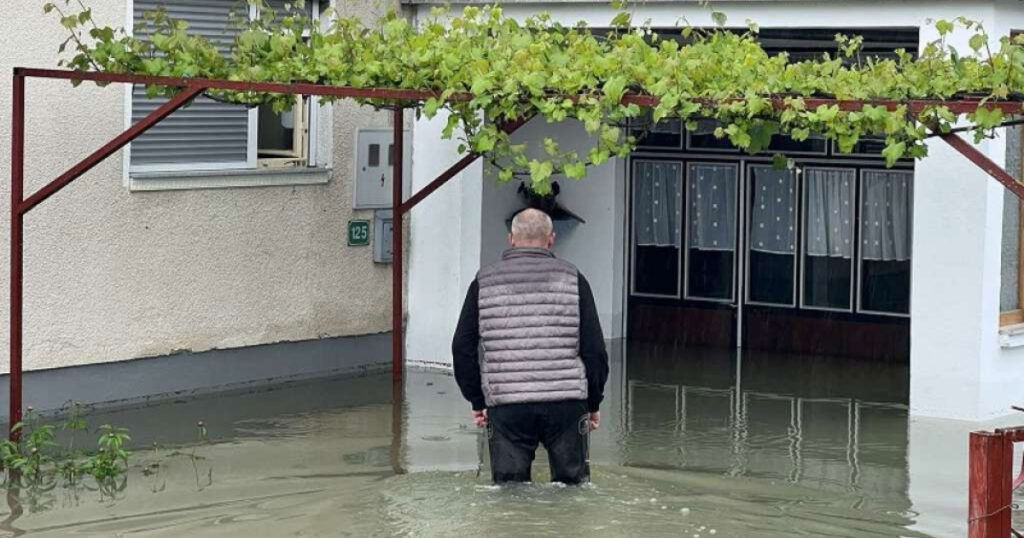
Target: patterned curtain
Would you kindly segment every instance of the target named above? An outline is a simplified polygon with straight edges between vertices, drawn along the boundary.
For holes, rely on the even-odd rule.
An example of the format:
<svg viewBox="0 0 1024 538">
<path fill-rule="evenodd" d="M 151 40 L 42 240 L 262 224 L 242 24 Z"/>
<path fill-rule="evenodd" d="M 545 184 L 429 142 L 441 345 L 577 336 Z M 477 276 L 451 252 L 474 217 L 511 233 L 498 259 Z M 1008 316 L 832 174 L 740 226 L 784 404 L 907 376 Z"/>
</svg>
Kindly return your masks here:
<svg viewBox="0 0 1024 538">
<path fill-rule="evenodd" d="M 863 172 L 862 189 L 861 218 L 861 242 L 862 258 L 866 260 L 887 261 L 905 261 L 911 258 L 911 225 L 912 181 L 913 173 L 909 171 L 879 170 L 867 170 Z"/>
<path fill-rule="evenodd" d="M 804 175 L 807 208 L 806 235 L 806 252 L 808 256 L 848 258 L 853 258 L 853 223 L 854 191 L 856 171 L 852 169 L 830 169 L 806 168 Z"/>
<path fill-rule="evenodd" d="M 689 196 L 689 248 L 705 250 L 733 251 L 735 247 L 736 231 L 736 204 L 737 168 L 733 165 L 700 163 L 690 165 L 688 182 Z"/>
<path fill-rule="evenodd" d="M 768 167 L 753 167 L 753 171 L 750 235 L 750 249 L 775 254 L 794 254 L 796 241 L 796 176 L 793 170 Z"/>
<path fill-rule="evenodd" d="M 663 161 L 634 161 L 634 201 L 636 244 L 642 246 L 680 246 L 682 197 L 682 166 L 679 162 Z"/>
</svg>

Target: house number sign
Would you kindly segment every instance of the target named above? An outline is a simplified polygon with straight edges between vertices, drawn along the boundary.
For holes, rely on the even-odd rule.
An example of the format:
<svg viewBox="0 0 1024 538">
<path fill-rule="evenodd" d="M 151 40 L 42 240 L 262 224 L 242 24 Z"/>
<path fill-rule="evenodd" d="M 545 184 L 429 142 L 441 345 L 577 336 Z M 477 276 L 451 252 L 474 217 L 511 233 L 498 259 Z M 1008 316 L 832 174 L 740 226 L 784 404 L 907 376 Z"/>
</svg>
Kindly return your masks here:
<svg viewBox="0 0 1024 538">
<path fill-rule="evenodd" d="M 352 220 L 348 222 L 348 246 L 364 246 L 369 245 L 370 228 L 370 224 L 368 220 Z"/>
</svg>

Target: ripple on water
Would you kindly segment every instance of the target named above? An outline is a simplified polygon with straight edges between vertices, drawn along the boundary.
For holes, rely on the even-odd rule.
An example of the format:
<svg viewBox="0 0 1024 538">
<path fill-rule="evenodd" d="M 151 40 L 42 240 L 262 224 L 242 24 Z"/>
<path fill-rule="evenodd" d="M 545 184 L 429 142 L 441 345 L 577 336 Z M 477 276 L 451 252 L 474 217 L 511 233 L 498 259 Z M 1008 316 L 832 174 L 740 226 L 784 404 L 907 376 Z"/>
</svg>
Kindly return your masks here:
<svg viewBox="0 0 1024 538">
<path fill-rule="evenodd" d="M 378 483 L 381 532 L 394 535 L 438 536 L 468 533 L 494 538 L 509 536 L 690 536 L 695 534 L 725 536 L 788 537 L 796 535 L 852 537 L 917 536 L 905 528 L 909 522 L 905 515 L 885 510 L 884 505 L 841 493 L 825 494 L 818 490 L 767 481 L 681 471 L 600 467 L 594 469 L 594 483 L 579 488 L 541 482 L 500 487 L 476 482 L 471 488 L 466 485 L 479 480 L 471 473 L 422 472 L 392 477 Z"/>
</svg>

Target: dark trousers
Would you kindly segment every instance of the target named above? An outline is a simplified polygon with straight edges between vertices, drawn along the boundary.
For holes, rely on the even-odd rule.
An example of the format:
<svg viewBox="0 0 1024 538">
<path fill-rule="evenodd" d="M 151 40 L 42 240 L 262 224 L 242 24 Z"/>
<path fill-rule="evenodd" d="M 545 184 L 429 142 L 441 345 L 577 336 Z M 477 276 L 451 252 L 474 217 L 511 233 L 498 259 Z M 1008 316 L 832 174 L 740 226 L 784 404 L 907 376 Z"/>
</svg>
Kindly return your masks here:
<svg viewBox="0 0 1024 538">
<path fill-rule="evenodd" d="M 495 483 L 531 481 L 531 468 L 539 442 L 543 444 L 549 456 L 552 481 L 568 484 L 579 484 L 589 481 L 590 472 L 587 457 L 587 438 L 589 427 L 587 408 L 584 401 L 548 402 L 500 405 L 488 408 L 488 425 L 489 447 L 493 479 Z"/>
</svg>

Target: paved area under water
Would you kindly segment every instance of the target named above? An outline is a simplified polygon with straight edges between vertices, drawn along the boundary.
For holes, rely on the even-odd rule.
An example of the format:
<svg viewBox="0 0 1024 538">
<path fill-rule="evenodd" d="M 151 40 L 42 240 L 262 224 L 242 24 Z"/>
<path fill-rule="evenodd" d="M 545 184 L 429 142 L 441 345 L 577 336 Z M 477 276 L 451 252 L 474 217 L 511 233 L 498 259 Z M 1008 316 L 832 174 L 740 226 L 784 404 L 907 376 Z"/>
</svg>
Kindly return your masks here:
<svg viewBox="0 0 1024 538">
<path fill-rule="evenodd" d="M 214 395 L 101 413 L 89 418 L 93 424 L 110 422 L 130 427 L 137 450 L 121 491 L 103 493 L 91 487 L 11 491 L 0 505 L 0 535 L 59 536 L 485 536 L 492 538 L 508 536 L 865 537 L 965 536 L 968 431 L 1024 421 L 1024 416 L 987 424 L 907 418 L 907 367 L 852 360 L 622 344 L 616 346 L 601 430 L 591 436 L 592 485 L 573 489 L 549 484 L 542 454 L 535 465 L 535 484 L 501 488 L 489 485 L 481 434 L 472 426 L 453 379 L 445 373 L 409 372 L 402 403 L 394 407 L 389 375 L 331 379 Z M 196 442 L 196 422 L 202 420 L 208 426 L 208 440 Z"/>
</svg>

